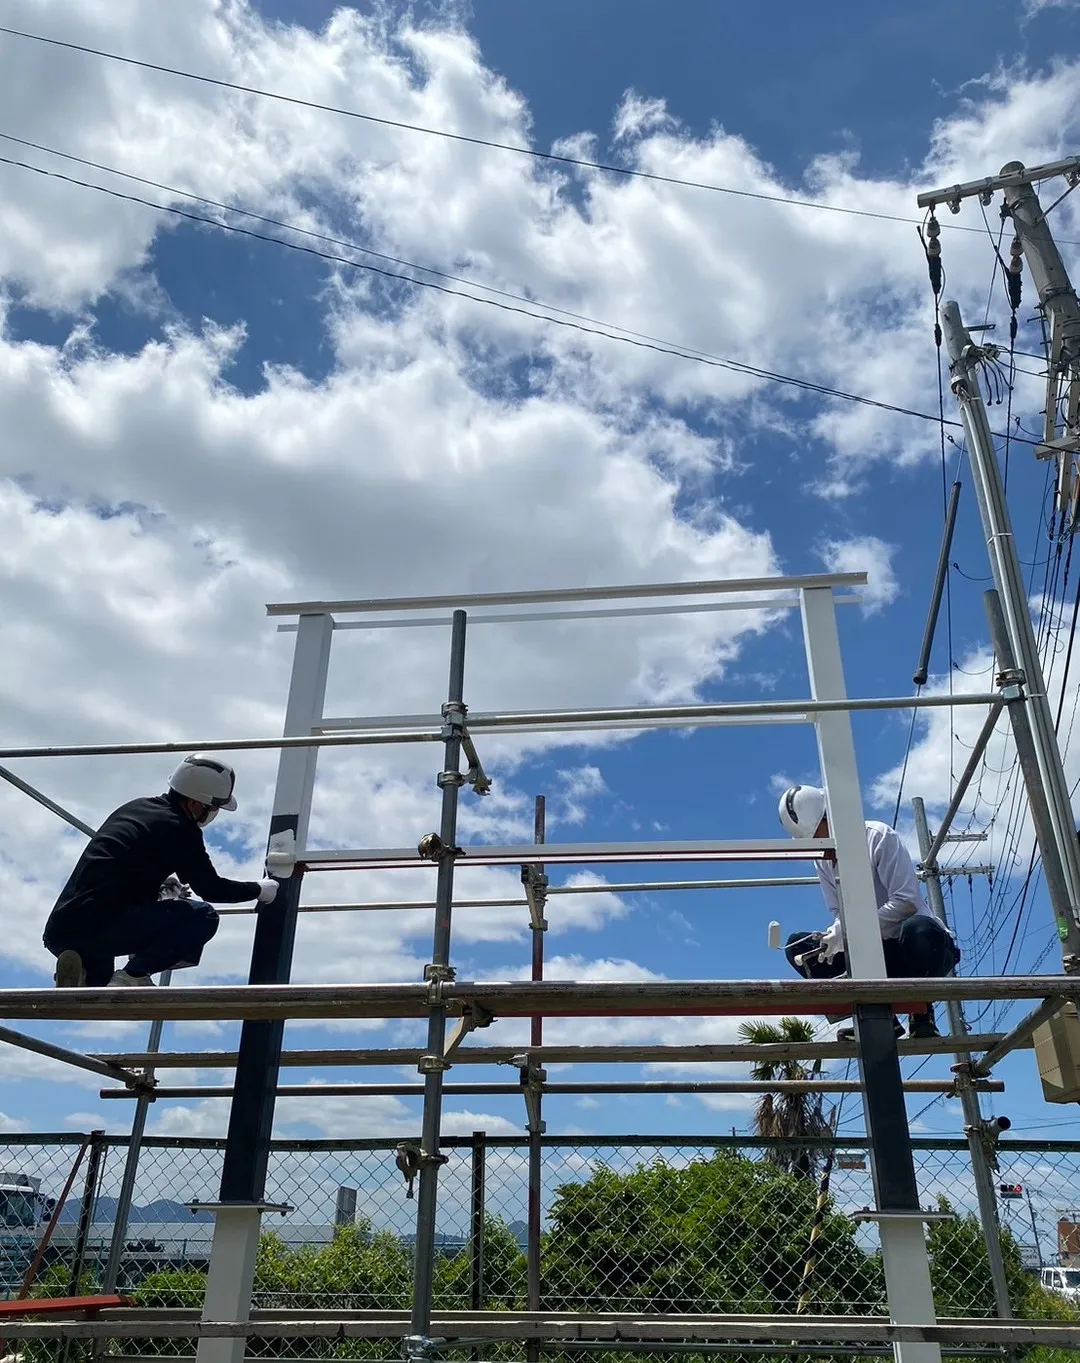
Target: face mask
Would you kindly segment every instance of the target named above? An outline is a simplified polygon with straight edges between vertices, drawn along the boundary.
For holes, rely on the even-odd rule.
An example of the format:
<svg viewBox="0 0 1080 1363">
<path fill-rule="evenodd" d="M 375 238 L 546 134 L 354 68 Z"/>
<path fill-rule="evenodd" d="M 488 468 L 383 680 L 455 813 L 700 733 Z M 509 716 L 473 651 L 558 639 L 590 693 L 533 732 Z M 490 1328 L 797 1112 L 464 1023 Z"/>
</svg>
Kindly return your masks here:
<svg viewBox="0 0 1080 1363">
<path fill-rule="evenodd" d="M 200 827 L 206 827 L 214 821 L 220 811 L 216 808 L 209 808 L 205 814 L 197 822 Z"/>
</svg>

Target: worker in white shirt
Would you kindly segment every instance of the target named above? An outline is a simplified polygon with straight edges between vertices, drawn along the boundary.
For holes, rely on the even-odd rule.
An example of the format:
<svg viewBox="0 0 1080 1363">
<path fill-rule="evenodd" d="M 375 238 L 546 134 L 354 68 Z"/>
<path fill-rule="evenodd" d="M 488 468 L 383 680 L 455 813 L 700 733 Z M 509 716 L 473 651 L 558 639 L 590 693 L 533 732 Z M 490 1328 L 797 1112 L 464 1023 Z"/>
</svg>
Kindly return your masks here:
<svg viewBox="0 0 1080 1363">
<path fill-rule="evenodd" d="M 943 977 L 951 973 L 960 959 L 960 950 L 950 931 L 932 914 L 921 894 L 912 859 L 894 829 L 878 821 L 866 821 L 866 832 L 887 976 L 909 978 Z M 847 972 L 834 861 L 817 861 L 817 873 L 827 907 L 833 915 L 834 922 L 825 932 L 795 933 L 787 940 L 786 955 L 789 962 L 805 978 L 834 978 Z M 829 834 L 825 791 L 813 786 L 794 786 L 786 791 L 779 802 L 780 822 L 794 838 L 826 838 Z M 925 1013 L 913 1015 L 909 1022 L 912 1038 L 939 1036 L 931 1005 Z M 854 1035 L 852 1029 L 843 1029 L 837 1035 L 844 1040 Z M 895 1021 L 897 1037 L 903 1035 L 903 1025 Z"/>
</svg>

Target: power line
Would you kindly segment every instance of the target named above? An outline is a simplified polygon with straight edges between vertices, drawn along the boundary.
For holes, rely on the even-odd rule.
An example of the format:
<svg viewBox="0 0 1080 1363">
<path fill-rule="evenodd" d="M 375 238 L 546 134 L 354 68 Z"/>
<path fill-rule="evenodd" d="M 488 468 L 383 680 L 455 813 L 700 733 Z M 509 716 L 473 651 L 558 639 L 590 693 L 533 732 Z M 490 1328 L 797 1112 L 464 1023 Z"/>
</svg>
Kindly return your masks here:
<svg viewBox="0 0 1080 1363">
<path fill-rule="evenodd" d="M 604 327 L 649 341 L 713 358 L 708 353 L 612 323 L 596 319 L 519 293 L 500 289 L 469 277 L 454 274 L 375 250 L 350 240 L 319 232 L 227 202 L 221 201 L 82 157 L 8 133 L 0 131 L 0 139 L 152 188 L 157 189 L 177 197 L 217 208 L 235 215 L 288 231 L 330 245 L 341 247 L 442 279 L 474 288 L 586 323 Z"/>
<path fill-rule="evenodd" d="M 490 298 L 485 298 L 429 280 L 424 280 L 240 226 L 171 205 L 163 205 L 133 194 L 90 182 L 11 157 L 0 156 L 0 163 L 180 218 L 374 274 L 399 282 L 431 290 L 583 333 L 743 375 L 798 388 L 804 391 L 934 423 L 939 421 L 938 416 L 864 396 L 850 393 L 808 380 L 767 370 L 744 362 L 714 356 L 685 347 L 644 340 L 627 333 L 619 334 L 604 329 L 608 324 L 589 325 Z M 1022 443 L 1037 445 L 1043 443 L 1036 439 L 1025 439 Z M 959 428 L 963 423 L 953 420 L 945 424 Z"/>
<path fill-rule="evenodd" d="M 860 209 L 698 181 L 525 147 L 388 118 L 226 80 L 69 41 L 1 26 L 0 33 L 208 85 L 370 123 L 512 153 L 543 161 L 604 172 L 608 174 L 724 194 L 737 197 L 918 226 L 922 219 Z M 981 233 L 981 229 L 952 223 L 942 225 L 954 230 Z"/>
</svg>

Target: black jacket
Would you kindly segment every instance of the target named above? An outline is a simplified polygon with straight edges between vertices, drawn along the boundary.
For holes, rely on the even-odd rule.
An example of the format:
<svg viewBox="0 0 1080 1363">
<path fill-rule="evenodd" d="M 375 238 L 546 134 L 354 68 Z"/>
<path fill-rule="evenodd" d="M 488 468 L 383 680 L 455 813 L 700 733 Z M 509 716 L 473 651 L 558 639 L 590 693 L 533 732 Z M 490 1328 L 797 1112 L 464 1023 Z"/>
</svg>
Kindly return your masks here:
<svg viewBox="0 0 1080 1363">
<path fill-rule="evenodd" d="M 85 928 L 87 914 L 103 922 L 133 907 L 156 902 L 163 881 L 173 873 L 205 900 L 218 903 L 237 903 L 257 898 L 260 884 L 226 879 L 217 874 L 206 851 L 201 828 L 182 806 L 182 797 L 170 794 L 131 801 L 111 814 L 90 841 L 79 860 L 52 911 L 46 930 L 77 925 Z"/>
</svg>

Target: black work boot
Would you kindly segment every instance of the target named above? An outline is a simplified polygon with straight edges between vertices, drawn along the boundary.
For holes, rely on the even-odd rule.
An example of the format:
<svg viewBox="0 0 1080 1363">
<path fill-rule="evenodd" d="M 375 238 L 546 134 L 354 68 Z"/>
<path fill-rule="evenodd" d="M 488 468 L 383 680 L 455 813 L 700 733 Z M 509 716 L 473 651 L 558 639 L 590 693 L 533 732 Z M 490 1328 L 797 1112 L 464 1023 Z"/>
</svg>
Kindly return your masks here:
<svg viewBox="0 0 1080 1363">
<path fill-rule="evenodd" d="M 855 1041 L 855 1030 L 853 1026 L 839 1029 L 836 1034 L 836 1039 L 838 1042 L 851 1043 Z M 904 1037 L 905 1031 L 904 1027 L 898 1018 L 894 1018 L 894 1037 L 898 1040 Z"/>
<path fill-rule="evenodd" d="M 928 1004 L 925 1013 L 914 1015 L 909 1019 L 909 1032 L 912 1039 L 929 1039 L 941 1037 L 936 1022 L 933 1006 Z"/>
<path fill-rule="evenodd" d="M 84 986 L 86 975 L 81 956 L 75 950 L 67 949 L 59 953 L 54 978 L 56 986 L 60 988 L 75 988 Z"/>
</svg>

